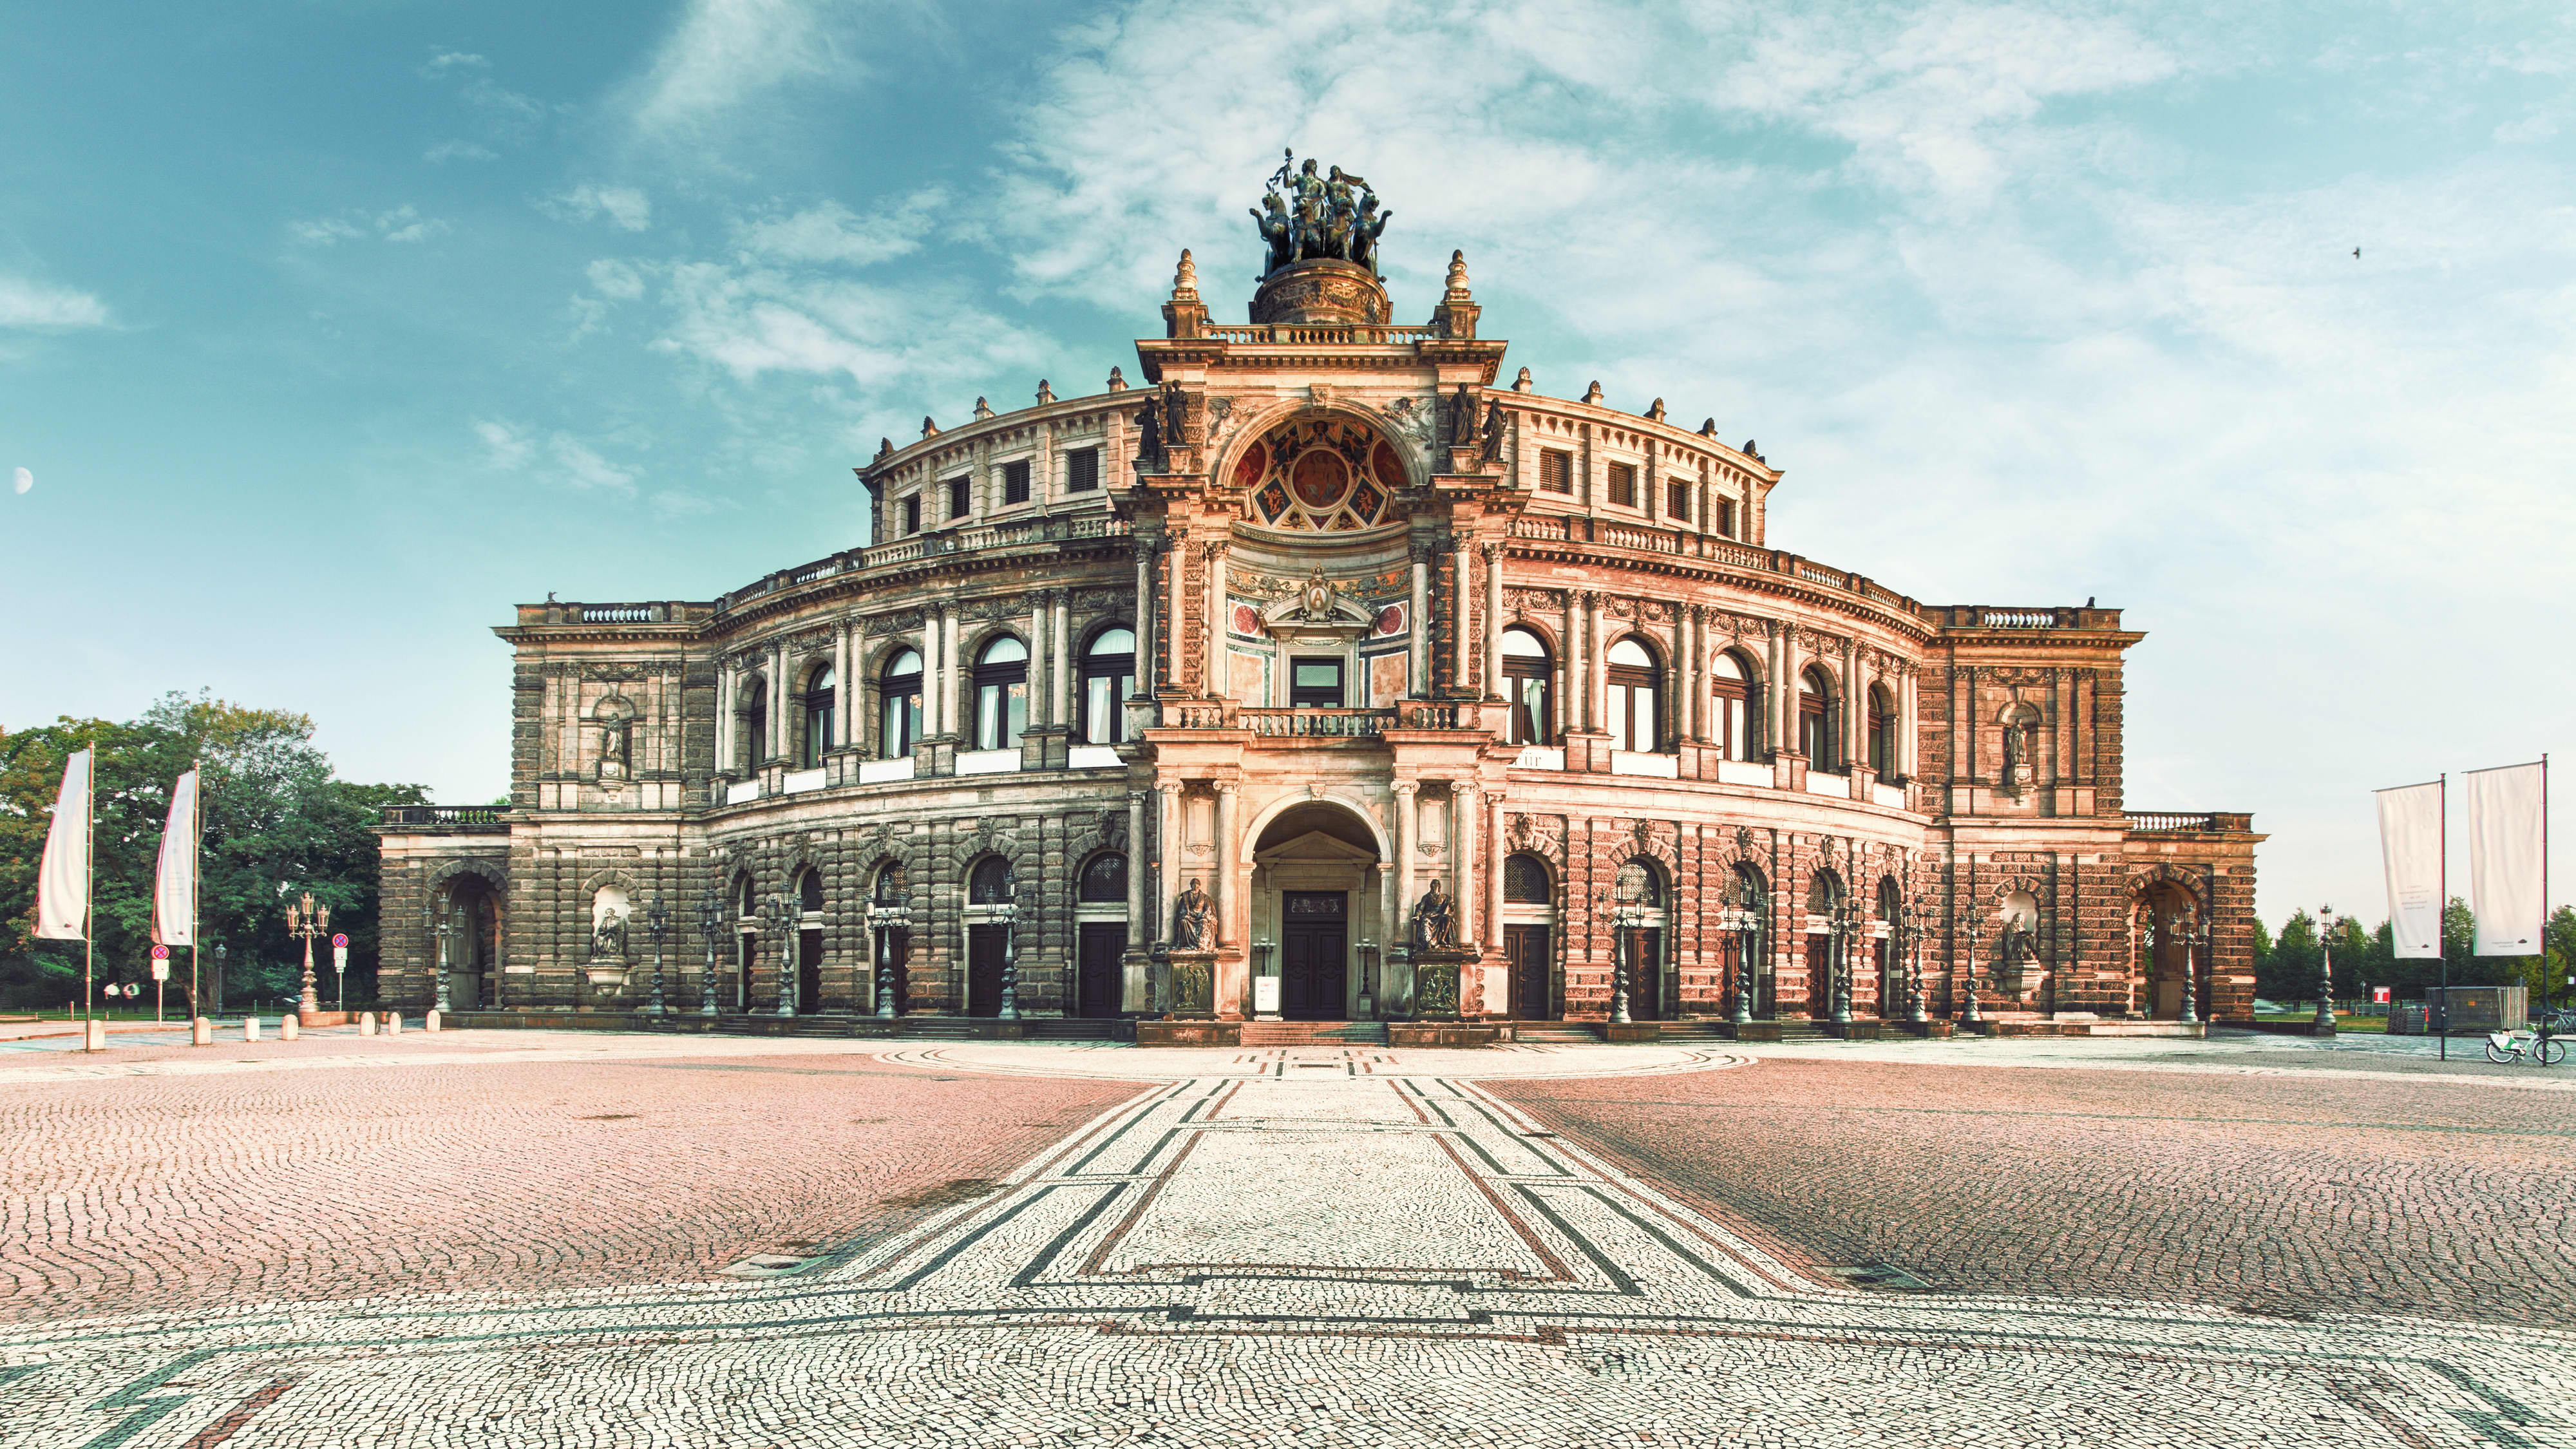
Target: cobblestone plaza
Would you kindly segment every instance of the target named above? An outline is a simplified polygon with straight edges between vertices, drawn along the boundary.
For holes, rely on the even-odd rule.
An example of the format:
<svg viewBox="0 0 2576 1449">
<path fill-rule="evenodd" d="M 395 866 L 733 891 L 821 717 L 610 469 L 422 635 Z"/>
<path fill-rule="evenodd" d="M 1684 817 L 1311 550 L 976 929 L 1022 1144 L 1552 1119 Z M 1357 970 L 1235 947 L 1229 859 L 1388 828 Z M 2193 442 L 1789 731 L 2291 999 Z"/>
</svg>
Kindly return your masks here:
<svg viewBox="0 0 2576 1449">
<path fill-rule="evenodd" d="M 510 1031 L 379 1037 L 315 1030 L 299 1041 L 186 1046 L 131 1032 L 98 1058 L 0 1041 L 0 1126 L 11 1145 L 1 1251 L 0 1447 L 360 1444 L 2079 1444 L 2558 1445 L 2576 1443 L 2576 1195 L 2558 1170 L 2576 1133 L 2576 1081 L 2380 1045 L 2247 1038 L 1519 1047 L 1443 1052 L 1342 1045 L 1217 1051 L 1004 1042 L 898 1043 Z"/>
</svg>

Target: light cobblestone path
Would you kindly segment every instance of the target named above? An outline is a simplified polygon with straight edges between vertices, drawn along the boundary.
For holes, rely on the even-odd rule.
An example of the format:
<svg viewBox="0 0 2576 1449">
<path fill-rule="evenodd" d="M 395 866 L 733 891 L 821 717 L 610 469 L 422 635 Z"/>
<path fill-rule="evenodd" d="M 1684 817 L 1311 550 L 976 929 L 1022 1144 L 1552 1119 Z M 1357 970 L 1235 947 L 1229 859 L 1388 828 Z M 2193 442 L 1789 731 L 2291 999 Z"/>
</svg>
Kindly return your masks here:
<svg viewBox="0 0 2576 1449">
<path fill-rule="evenodd" d="M 83 1314 L 59 1299 L 0 1333 L 0 1449 L 350 1445 L 1849 1445 L 2576 1445 L 2576 1335 L 2526 1326 L 2320 1311 L 2295 1319 L 2151 1299 L 1923 1290 L 1892 1269 L 1866 1285 L 1811 1264 L 1790 1233 L 1735 1227 L 1722 1204 L 1704 1212 L 1504 1098 L 1693 1093 L 1788 1073 L 1795 1064 L 1674 1047 L 1419 1052 L 1349 1047 L 1190 1053 L 987 1045 L 729 1054 L 733 1067 L 792 1067 L 812 1075 L 696 1071 L 706 1044 L 652 1043 L 572 1062 L 570 1045 L 493 1051 L 479 1064 L 340 1049 L 343 1066 L 225 1073 L 166 1058 L 0 1073 L 4 1109 L 41 1123 L 58 1097 L 107 1092 L 125 1104 L 187 1086 L 275 1092 L 290 1078 L 395 1100 L 451 1076 L 532 1074 L 653 1073 L 675 1080 L 771 1083 L 773 1107 L 816 1104 L 906 1078 L 1017 1103 L 1022 1090 L 1103 1094 L 1037 1150 L 990 1174 L 928 1171 L 899 1224 L 704 1270 L 705 1255 L 681 1250 L 660 1280 L 585 1285 L 568 1278 Z M 637 1179 L 595 1204 L 601 1232 L 706 1212 Z M 828 1215 L 832 1171 L 867 1172 L 865 1142 L 812 1142 L 823 1169 L 796 1189 Z M 1017 1106 L 954 1134 L 957 1154 L 1000 1150 L 993 1124 Z"/>
</svg>

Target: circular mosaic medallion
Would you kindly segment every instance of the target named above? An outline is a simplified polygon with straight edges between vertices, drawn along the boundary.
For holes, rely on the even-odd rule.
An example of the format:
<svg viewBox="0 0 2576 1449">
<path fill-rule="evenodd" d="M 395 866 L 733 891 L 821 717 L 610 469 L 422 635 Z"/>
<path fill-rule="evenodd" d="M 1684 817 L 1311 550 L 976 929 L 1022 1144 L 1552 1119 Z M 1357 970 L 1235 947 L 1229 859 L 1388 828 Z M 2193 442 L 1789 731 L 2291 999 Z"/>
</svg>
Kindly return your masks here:
<svg viewBox="0 0 2576 1449">
<path fill-rule="evenodd" d="M 1234 486 L 1247 493 L 1246 514 L 1270 527 L 1335 532 L 1368 529 L 1390 521 L 1394 499 L 1408 484 L 1399 454 L 1389 442 L 1362 424 L 1336 419 L 1303 419 L 1280 425 L 1241 453 L 1231 473 Z"/>
</svg>

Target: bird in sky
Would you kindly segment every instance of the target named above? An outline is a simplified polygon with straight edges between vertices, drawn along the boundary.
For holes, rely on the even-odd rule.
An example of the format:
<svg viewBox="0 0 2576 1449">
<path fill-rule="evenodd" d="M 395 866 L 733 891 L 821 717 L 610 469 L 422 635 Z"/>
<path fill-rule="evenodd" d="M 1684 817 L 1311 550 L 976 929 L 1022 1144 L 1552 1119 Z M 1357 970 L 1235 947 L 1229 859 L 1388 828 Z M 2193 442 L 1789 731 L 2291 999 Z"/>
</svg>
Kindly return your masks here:
<svg viewBox="0 0 2576 1449">
<path fill-rule="evenodd" d="M 2352 254 L 2355 259 L 2360 259 L 2362 253 L 2360 248 L 2356 247 Z"/>
</svg>

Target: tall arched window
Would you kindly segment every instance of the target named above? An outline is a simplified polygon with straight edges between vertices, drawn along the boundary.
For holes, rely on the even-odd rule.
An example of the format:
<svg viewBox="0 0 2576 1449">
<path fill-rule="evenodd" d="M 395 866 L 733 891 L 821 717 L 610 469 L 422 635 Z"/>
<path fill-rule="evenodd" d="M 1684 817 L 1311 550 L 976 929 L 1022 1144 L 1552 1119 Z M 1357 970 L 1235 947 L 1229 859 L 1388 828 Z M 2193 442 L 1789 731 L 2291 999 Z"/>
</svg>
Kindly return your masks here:
<svg viewBox="0 0 2576 1449">
<path fill-rule="evenodd" d="M 1663 902 L 1661 872 L 1655 863 L 1642 858 L 1635 858 L 1621 864 L 1614 879 L 1614 900 L 1618 905 L 1652 908 L 1659 908 Z"/>
<path fill-rule="evenodd" d="M 1800 749 L 1807 757 L 1811 769 L 1831 771 L 1837 767 L 1832 709 L 1832 689 L 1829 679 L 1820 668 L 1811 666 L 1801 673 L 1799 707 Z"/>
<path fill-rule="evenodd" d="M 1549 868 L 1540 857 L 1526 853 L 1516 853 L 1506 857 L 1504 873 L 1504 898 L 1507 904 L 1552 905 Z"/>
<path fill-rule="evenodd" d="M 903 905 L 908 902 L 904 869 L 901 863 L 889 861 L 877 871 L 873 891 L 875 902 L 885 906 Z"/>
<path fill-rule="evenodd" d="M 1082 688 L 1078 726 L 1083 741 L 1096 745 L 1115 744 L 1124 738 L 1124 701 L 1133 693 L 1135 670 L 1135 637 L 1132 631 L 1124 627 L 1102 630 L 1086 647 L 1081 666 Z"/>
<path fill-rule="evenodd" d="M 1711 732 L 1724 758 L 1739 761 L 1753 759 L 1759 740 L 1755 677 L 1750 663 L 1731 649 L 1716 655 L 1711 668 L 1712 702 Z"/>
<path fill-rule="evenodd" d="M 1104 851 L 1094 855 L 1084 863 L 1078 879 L 1077 898 L 1080 904 L 1126 904 L 1128 887 L 1126 855 L 1115 851 Z"/>
<path fill-rule="evenodd" d="M 1613 750 L 1654 753 L 1662 748 L 1660 678 L 1655 658 L 1643 642 L 1631 635 L 1613 644 L 1607 655 L 1608 720 Z"/>
<path fill-rule="evenodd" d="M 988 643 L 979 655 L 974 670 L 975 699 L 974 748 L 984 751 L 1018 747 L 1026 725 L 1028 650 L 1018 638 L 1005 635 Z"/>
<path fill-rule="evenodd" d="M 1532 630 L 1515 626 L 1504 631 L 1502 638 L 1504 693 L 1509 703 L 1508 742 L 1521 745 L 1547 745 L 1555 736 L 1552 706 L 1552 662 L 1545 642 Z"/>
<path fill-rule="evenodd" d="M 822 764 L 824 754 L 833 747 L 836 694 L 836 680 L 832 666 L 824 664 L 815 667 L 809 675 L 802 702 L 803 726 L 799 743 L 801 767 L 810 769 Z"/>
<path fill-rule="evenodd" d="M 969 903 L 975 905 L 995 905 L 1011 903 L 1014 893 L 1014 876 L 1009 862 L 1000 856 L 987 856 L 976 864 L 969 878 Z"/>
<path fill-rule="evenodd" d="M 908 647 L 896 653 L 885 666 L 880 677 L 880 718 L 879 749 L 881 758 L 892 759 L 910 756 L 919 738 L 922 724 L 923 675 L 921 654 Z"/>
<path fill-rule="evenodd" d="M 745 762 L 754 765 L 765 763 L 770 758 L 768 689 L 766 679 L 755 675 L 749 682 L 743 714 L 747 747 L 743 755 Z"/>
<path fill-rule="evenodd" d="M 800 873 L 797 884 L 800 914 L 820 914 L 824 909 L 824 895 L 822 879 L 819 871 L 809 868 Z"/>
<path fill-rule="evenodd" d="M 1867 753 L 1869 766 L 1882 778 L 1893 775 L 1897 758 L 1896 741 L 1896 709 L 1894 700 L 1884 685 L 1873 684 L 1869 690 L 1867 704 Z"/>
</svg>

